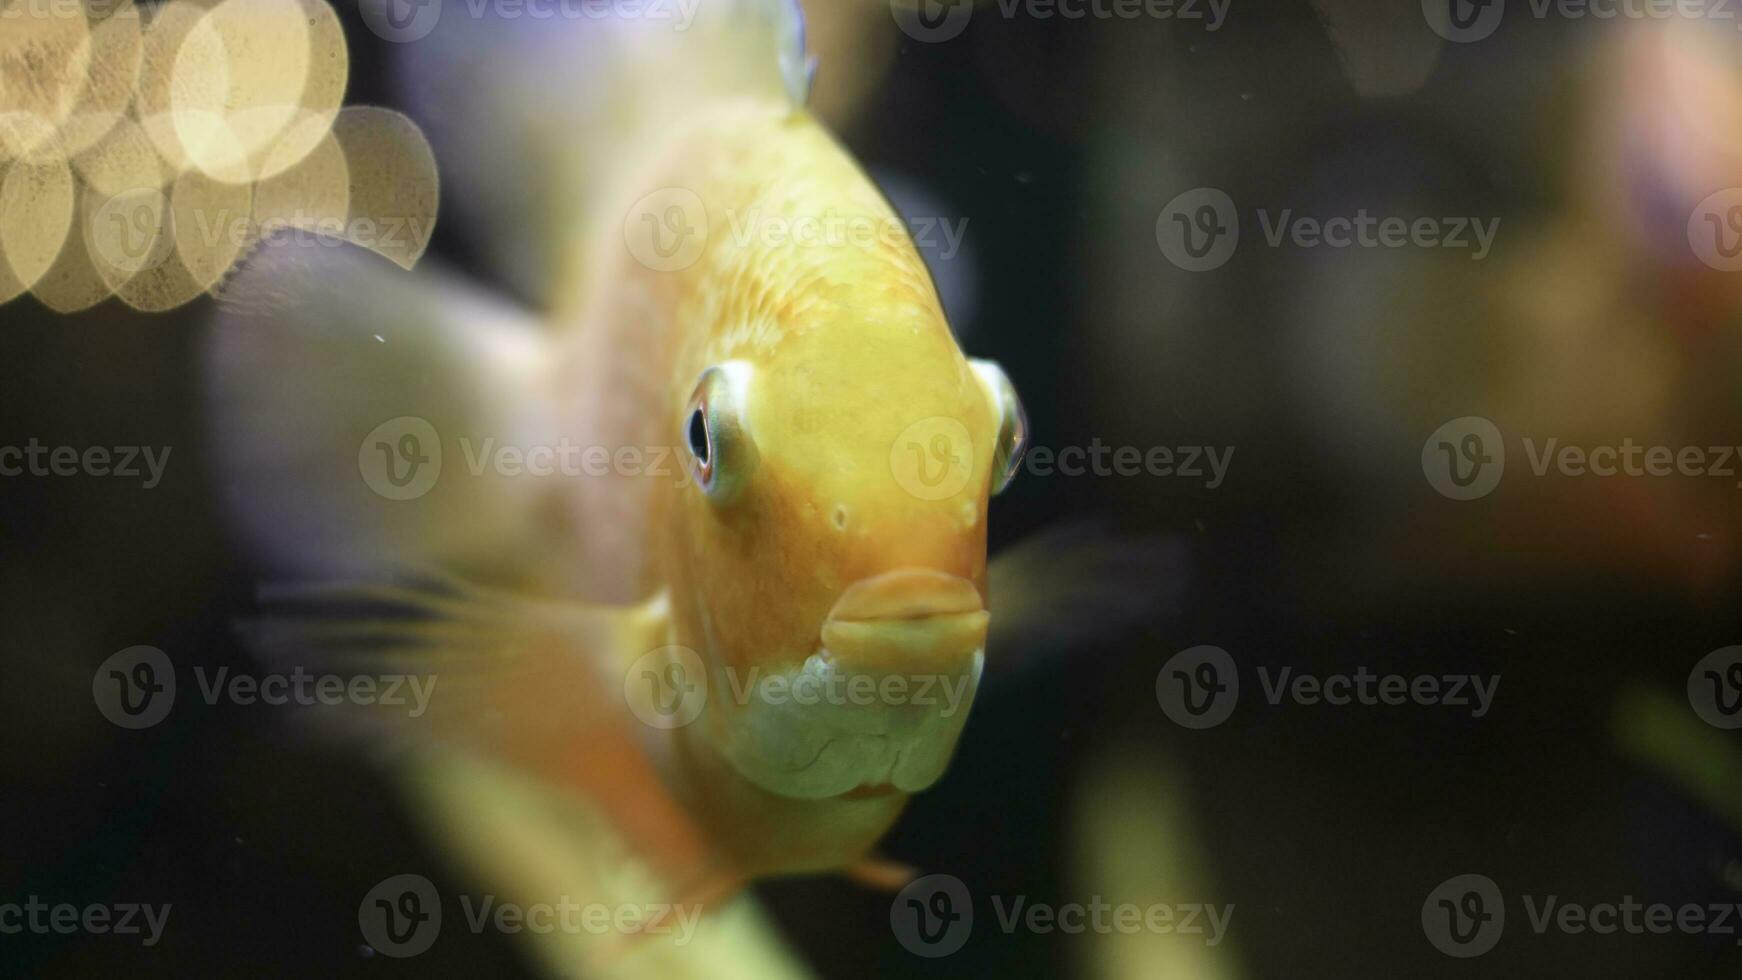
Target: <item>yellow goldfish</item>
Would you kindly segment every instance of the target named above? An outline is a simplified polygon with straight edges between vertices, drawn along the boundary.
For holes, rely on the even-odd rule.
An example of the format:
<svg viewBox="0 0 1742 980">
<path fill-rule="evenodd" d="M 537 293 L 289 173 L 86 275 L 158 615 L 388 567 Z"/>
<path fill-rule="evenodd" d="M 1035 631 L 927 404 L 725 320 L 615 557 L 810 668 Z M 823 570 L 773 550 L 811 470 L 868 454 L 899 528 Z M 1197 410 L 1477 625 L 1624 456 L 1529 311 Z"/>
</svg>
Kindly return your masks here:
<svg viewBox="0 0 1742 980">
<path fill-rule="evenodd" d="M 987 500 L 1015 475 L 1028 427 L 1012 384 L 995 363 L 966 359 L 953 337 L 927 269 L 898 215 L 848 154 L 802 106 L 810 71 L 796 2 L 703 0 L 683 27 L 646 17 L 529 25 L 475 18 L 456 7 L 404 47 L 409 88 L 443 165 L 444 189 L 477 234 L 492 274 L 528 301 L 527 309 L 426 265 L 408 275 L 365 250 L 319 242 L 272 242 L 228 283 L 207 360 L 226 487 L 246 538 L 281 571 L 363 585 L 299 587 L 276 594 L 319 616 L 261 621 L 249 632 L 262 652 L 365 671 L 423 669 L 436 678 L 428 714 L 396 726 L 426 748 L 415 765 L 430 808 L 487 876 L 517 877 L 526 893 L 563 889 L 713 903 L 756 876 L 853 868 L 888 880 L 866 856 L 911 796 L 942 777 L 981 675 L 988 631 Z M 370 615 L 333 622 L 328 611 L 361 602 Z"/>
</svg>

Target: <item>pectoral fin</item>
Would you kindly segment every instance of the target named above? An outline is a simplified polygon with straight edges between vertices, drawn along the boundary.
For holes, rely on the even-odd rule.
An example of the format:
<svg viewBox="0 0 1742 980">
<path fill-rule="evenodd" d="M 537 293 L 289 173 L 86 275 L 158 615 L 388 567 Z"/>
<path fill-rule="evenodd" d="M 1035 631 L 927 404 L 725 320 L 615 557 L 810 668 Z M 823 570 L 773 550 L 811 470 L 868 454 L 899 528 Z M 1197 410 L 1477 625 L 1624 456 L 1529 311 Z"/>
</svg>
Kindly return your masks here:
<svg viewBox="0 0 1742 980">
<path fill-rule="evenodd" d="M 988 602 L 992 614 L 986 647 L 988 674 L 996 678 L 1069 650 L 1073 645 L 1178 615 L 1192 578 L 1187 549 L 1178 540 L 1151 535 L 1119 535 L 1101 524 L 1075 523 L 1051 529 L 997 553 L 989 567 Z"/>
<path fill-rule="evenodd" d="M 663 601 L 623 608 L 528 598 L 430 574 L 403 584 L 304 584 L 262 589 L 262 616 L 239 625 L 245 641 L 263 659 L 278 667 L 370 679 L 369 691 L 382 692 L 401 679 L 399 690 L 423 692 L 417 703 L 346 700 L 315 712 L 327 731 L 346 731 L 383 742 L 416 759 L 464 757 L 478 765 L 517 771 L 521 778 L 598 816 L 674 895 L 700 878 L 719 876 L 709 845 L 650 760 L 649 740 L 663 736 L 642 726 L 627 708 L 624 674 L 636 651 L 656 647 L 665 630 Z"/>
</svg>

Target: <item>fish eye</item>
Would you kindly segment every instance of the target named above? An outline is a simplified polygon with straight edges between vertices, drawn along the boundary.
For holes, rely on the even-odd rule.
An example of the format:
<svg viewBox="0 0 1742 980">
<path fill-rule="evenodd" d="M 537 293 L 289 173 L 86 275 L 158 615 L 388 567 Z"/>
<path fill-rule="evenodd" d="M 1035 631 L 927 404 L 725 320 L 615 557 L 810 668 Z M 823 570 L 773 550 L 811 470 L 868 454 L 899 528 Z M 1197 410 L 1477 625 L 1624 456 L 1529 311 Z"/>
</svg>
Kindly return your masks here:
<svg viewBox="0 0 1742 980">
<path fill-rule="evenodd" d="M 700 405 L 692 409 L 687 431 L 690 451 L 701 467 L 710 468 L 711 456 L 711 447 L 706 425 L 705 411 Z"/>
<path fill-rule="evenodd" d="M 970 359 L 970 363 L 991 402 L 999 427 L 994 446 L 990 492 L 995 495 L 1003 491 L 1015 478 L 1028 445 L 1029 429 L 1026 413 L 1012 383 L 997 362 L 981 359 Z"/>
<path fill-rule="evenodd" d="M 689 456 L 689 467 L 696 486 L 714 502 L 723 503 L 737 495 L 755 467 L 758 456 L 745 424 L 743 401 L 748 388 L 749 366 L 741 362 L 731 361 L 707 368 L 700 377 L 687 406 L 683 424 L 684 440 Z"/>
</svg>

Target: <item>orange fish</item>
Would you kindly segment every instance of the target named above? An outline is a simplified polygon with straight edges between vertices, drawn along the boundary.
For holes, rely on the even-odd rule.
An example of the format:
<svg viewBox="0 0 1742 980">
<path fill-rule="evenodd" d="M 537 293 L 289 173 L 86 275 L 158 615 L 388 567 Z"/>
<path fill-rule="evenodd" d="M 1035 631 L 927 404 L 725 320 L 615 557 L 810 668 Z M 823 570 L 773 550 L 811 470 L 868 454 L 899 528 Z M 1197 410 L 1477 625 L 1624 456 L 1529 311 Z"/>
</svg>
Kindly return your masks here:
<svg viewBox="0 0 1742 980">
<path fill-rule="evenodd" d="M 267 596 L 301 616 L 264 618 L 248 631 L 262 653 L 370 674 L 414 671 L 434 678 L 428 713 L 391 727 L 417 748 L 406 767 L 448 838 L 490 877 L 528 895 L 570 891 L 712 904 L 755 876 L 848 869 L 892 883 L 901 873 L 866 858 L 908 799 L 943 775 L 981 675 L 988 631 L 987 501 L 1016 474 L 1028 427 L 1011 382 L 995 364 L 963 356 L 905 224 L 854 161 L 802 106 L 810 69 L 795 3 L 713 0 L 682 29 L 646 18 L 523 27 L 447 10 L 439 25 L 404 48 L 449 193 L 484 242 L 493 272 L 532 303 L 525 309 L 429 266 L 408 275 L 363 249 L 296 241 L 272 243 L 229 283 L 207 357 L 226 484 L 246 538 L 276 565 L 316 582 Z"/>
</svg>

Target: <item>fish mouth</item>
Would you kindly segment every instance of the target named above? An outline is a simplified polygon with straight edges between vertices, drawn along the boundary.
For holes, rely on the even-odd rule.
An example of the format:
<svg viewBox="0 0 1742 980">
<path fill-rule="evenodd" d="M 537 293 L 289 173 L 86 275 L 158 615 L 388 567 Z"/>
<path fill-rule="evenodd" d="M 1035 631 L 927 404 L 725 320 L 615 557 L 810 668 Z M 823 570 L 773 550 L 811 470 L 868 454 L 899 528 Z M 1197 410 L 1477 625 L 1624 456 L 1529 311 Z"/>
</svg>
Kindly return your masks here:
<svg viewBox="0 0 1742 980">
<path fill-rule="evenodd" d="M 989 616 L 972 581 L 932 570 L 906 569 L 861 580 L 843 591 L 820 629 L 818 648 L 800 665 L 781 676 L 780 699 L 760 699 L 751 705 L 734 737 L 727 739 L 726 754 L 740 773 L 769 792 L 798 798 L 867 801 L 917 792 L 936 782 L 946 768 L 981 676 Z"/>
<path fill-rule="evenodd" d="M 844 669 L 871 674 L 895 674 L 945 670 L 960 666 L 984 645 L 989 619 L 977 587 L 967 579 L 937 571 L 921 569 L 903 569 L 858 581 L 843 591 L 820 630 L 821 647 Z"/>
</svg>

